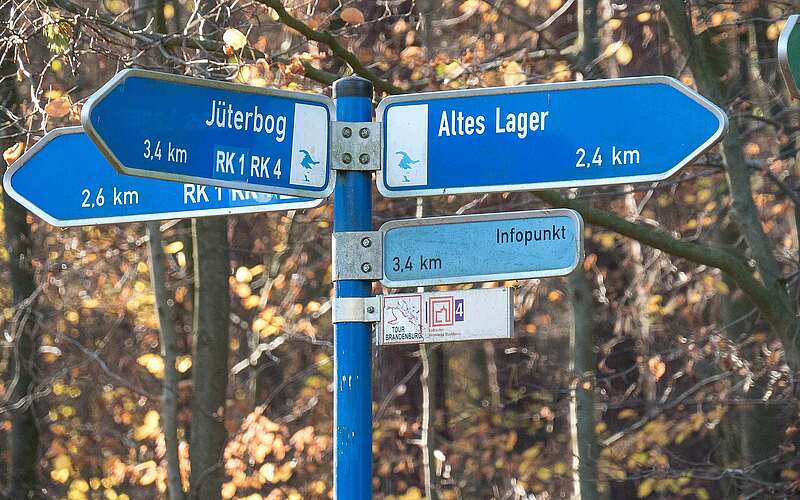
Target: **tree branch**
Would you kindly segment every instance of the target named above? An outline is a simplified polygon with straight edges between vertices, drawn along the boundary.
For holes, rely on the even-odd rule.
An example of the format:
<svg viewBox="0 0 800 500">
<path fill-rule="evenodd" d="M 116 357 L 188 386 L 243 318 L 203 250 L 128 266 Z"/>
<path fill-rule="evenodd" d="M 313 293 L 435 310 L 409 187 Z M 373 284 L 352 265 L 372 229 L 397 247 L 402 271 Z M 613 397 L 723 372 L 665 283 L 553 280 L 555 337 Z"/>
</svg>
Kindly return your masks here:
<svg viewBox="0 0 800 500">
<path fill-rule="evenodd" d="M 255 0 L 258 2 L 275 10 L 281 22 L 311 40 L 325 44 L 332 50 L 333 54 L 346 62 L 353 70 L 357 74 L 371 81 L 376 90 L 390 94 L 396 94 L 405 93 L 402 89 L 379 77 L 362 63 L 355 54 L 347 49 L 332 35 L 328 32 L 315 30 L 289 13 L 284 7 L 280 0 Z"/>
<path fill-rule="evenodd" d="M 603 227 L 678 257 L 719 269 L 729 275 L 748 296 L 774 328 L 780 330 L 785 329 L 789 313 L 781 302 L 776 301 L 773 293 L 754 277 L 752 268 L 742 258 L 727 250 L 678 240 L 662 231 L 630 222 L 613 214 L 592 207 L 582 202 L 564 198 L 554 191 L 537 191 L 535 195 L 553 207 L 566 207 L 578 211 L 588 223 Z"/>
</svg>

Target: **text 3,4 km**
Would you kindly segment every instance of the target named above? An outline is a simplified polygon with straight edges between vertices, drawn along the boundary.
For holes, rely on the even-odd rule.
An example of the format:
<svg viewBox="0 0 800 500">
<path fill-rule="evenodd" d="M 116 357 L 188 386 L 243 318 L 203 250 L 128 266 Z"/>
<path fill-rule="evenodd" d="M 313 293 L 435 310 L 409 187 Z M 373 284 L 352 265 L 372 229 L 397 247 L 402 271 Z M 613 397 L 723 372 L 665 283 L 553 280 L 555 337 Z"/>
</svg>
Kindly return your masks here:
<svg viewBox="0 0 800 500">
<path fill-rule="evenodd" d="M 442 262 L 441 258 L 433 257 L 428 257 L 420 255 L 418 262 L 410 256 L 409 256 L 404 260 L 399 257 L 392 257 L 392 270 L 396 272 L 413 271 L 417 262 L 419 270 L 437 270 L 442 269 Z"/>
</svg>

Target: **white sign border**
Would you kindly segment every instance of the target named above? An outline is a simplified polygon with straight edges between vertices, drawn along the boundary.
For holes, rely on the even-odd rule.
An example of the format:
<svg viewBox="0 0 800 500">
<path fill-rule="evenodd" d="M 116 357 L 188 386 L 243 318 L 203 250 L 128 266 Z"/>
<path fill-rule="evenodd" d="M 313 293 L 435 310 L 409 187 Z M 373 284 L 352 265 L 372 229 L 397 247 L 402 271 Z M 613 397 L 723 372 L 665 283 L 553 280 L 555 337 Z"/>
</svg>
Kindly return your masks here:
<svg viewBox="0 0 800 500">
<path fill-rule="evenodd" d="M 465 338 L 442 340 L 425 340 L 423 336 L 423 341 L 407 341 L 385 342 L 385 332 L 383 326 L 384 317 L 377 323 L 375 339 L 375 344 L 382 347 L 387 346 L 440 343 L 501 340 L 507 340 L 515 338 L 514 298 L 514 294 L 512 289 L 508 287 L 500 287 L 487 289 L 481 288 L 475 288 L 460 290 L 438 291 L 433 291 L 412 293 L 384 294 L 380 295 L 380 309 L 382 315 L 384 310 L 384 302 L 386 297 L 419 296 L 422 298 L 422 307 L 424 308 L 425 298 L 426 294 L 428 297 L 440 295 L 444 296 L 455 293 L 485 290 L 505 290 L 508 296 L 509 302 L 507 329 L 507 337 Z M 421 309 L 420 314 L 425 314 Z"/>
<path fill-rule="evenodd" d="M 796 98 L 800 98 L 800 92 L 790 69 L 788 57 L 788 40 L 791 33 L 795 29 L 799 19 L 800 15 L 795 14 L 789 16 L 779 36 L 777 47 L 777 54 L 779 63 L 780 71 L 784 79 L 786 85 L 791 95 Z"/>
<path fill-rule="evenodd" d="M 85 132 L 81 126 L 71 126 L 52 130 L 39 140 L 8 168 L 3 176 L 3 189 L 14 199 L 35 215 L 51 225 L 62 228 L 123 223 L 203 217 L 219 215 L 228 215 L 316 208 L 326 201 L 321 198 L 303 202 L 224 208 L 192 210 L 152 214 L 100 217 L 71 220 L 63 220 L 53 217 L 14 189 L 11 182 L 13 175 L 19 170 L 34 156 L 50 142 L 60 136 Z M 163 179 L 150 179 L 155 181 Z"/>
<path fill-rule="evenodd" d="M 445 224 L 465 224 L 477 222 L 511 220 L 525 220 L 534 218 L 557 217 L 567 217 L 573 220 L 577 228 L 574 242 L 576 246 L 577 257 L 574 266 L 550 270 L 466 276 L 393 281 L 387 279 L 385 271 L 387 263 L 383 254 L 382 277 L 380 281 L 386 288 L 399 288 L 421 286 L 430 286 L 485 282 L 554 277 L 570 275 L 584 260 L 584 247 L 583 243 L 584 223 L 579 213 L 574 210 L 565 208 L 535 210 L 479 214 L 462 215 L 394 220 L 386 222 L 379 228 L 382 246 L 385 252 L 385 238 L 387 233 L 393 229 L 412 226 L 425 226 Z"/>
<path fill-rule="evenodd" d="M 193 86 L 217 89 L 233 92 L 255 94 L 264 96 L 303 100 L 321 104 L 327 109 L 330 119 L 328 123 L 328 139 L 327 146 L 329 151 L 332 139 L 332 124 L 336 119 L 335 103 L 326 95 L 256 87 L 247 85 L 211 80 L 133 68 L 128 68 L 119 72 L 88 98 L 81 111 L 81 125 L 101 152 L 118 171 L 127 175 L 236 189 L 311 198 L 327 198 L 334 192 L 337 174 L 332 168 L 330 153 L 327 158 L 328 182 L 324 190 L 307 190 L 299 188 L 250 184 L 238 181 L 228 181 L 128 167 L 123 164 L 97 132 L 91 122 L 91 113 L 99 102 L 130 77 L 135 77 Z"/>
<path fill-rule="evenodd" d="M 728 118 L 724 111 L 706 98 L 671 77 L 662 75 L 647 76 L 557 83 L 549 83 L 504 87 L 497 87 L 429 92 L 391 96 L 382 99 L 376 109 L 376 119 L 382 123 L 382 140 L 386 141 L 387 127 L 383 121 L 385 108 L 396 103 L 421 103 L 432 100 L 508 94 L 532 93 L 594 88 L 619 87 L 649 84 L 665 84 L 679 91 L 712 113 L 719 122 L 718 128 L 711 137 L 667 172 L 659 174 L 567 181 L 559 181 L 450 188 L 429 188 L 398 190 L 386 187 L 387 168 L 385 163 L 386 151 L 381 152 L 381 174 L 376 176 L 377 188 L 381 195 L 388 198 L 395 198 L 500 192 L 528 191 L 546 189 L 569 188 L 626 184 L 637 182 L 654 182 L 668 179 L 722 139 L 729 126 Z"/>
</svg>

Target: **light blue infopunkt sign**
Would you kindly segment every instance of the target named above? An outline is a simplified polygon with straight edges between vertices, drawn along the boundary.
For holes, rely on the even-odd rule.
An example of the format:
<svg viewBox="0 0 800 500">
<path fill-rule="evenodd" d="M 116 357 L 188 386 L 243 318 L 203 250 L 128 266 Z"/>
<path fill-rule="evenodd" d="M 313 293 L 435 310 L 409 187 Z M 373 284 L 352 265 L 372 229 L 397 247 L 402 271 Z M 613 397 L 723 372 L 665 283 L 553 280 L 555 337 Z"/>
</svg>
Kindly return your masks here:
<svg viewBox="0 0 800 500">
<path fill-rule="evenodd" d="M 323 202 L 319 199 L 306 199 L 287 196 L 127 176 L 119 173 L 111 166 L 79 126 L 53 130 L 39 141 L 8 169 L 3 178 L 3 186 L 10 196 L 50 224 L 61 227 L 102 224 L 285 210 L 316 207 Z"/>
<path fill-rule="evenodd" d="M 727 117 L 718 107 L 674 79 L 663 76 L 646 77 L 426 93 L 387 97 L 378 105 L 377 116 L 383 123 L 383 167 L 377 180 L 379 192 L 388 197 L 401 197 L 590 186 L 661 180 L 674 174 L 721 138 L 727 126 Z"/>
<path fill-rule="evenodd" d="M 561 276 L 571 273 L 583 259 L 582 219 L 577 212 L 567 209 L 545 210 L 401 220 L 387 222 L 380 228 L 383 244 L 383 285 L 390 287 L 419 286 Z"/>
<path fill-rule="evenodd" d="M 129 68 L 119 73 L 88 100 L 82 111 L 81 121 L 86 131 L 111 163 L 125 174 L 223 187 L 325 199 L 333 190 L 335 179 L 328 159 L 330 127 L 334 114 L 332 101 L 327 96 L 259 88 L 245 85 L 199 79 Z"/>
</svg>

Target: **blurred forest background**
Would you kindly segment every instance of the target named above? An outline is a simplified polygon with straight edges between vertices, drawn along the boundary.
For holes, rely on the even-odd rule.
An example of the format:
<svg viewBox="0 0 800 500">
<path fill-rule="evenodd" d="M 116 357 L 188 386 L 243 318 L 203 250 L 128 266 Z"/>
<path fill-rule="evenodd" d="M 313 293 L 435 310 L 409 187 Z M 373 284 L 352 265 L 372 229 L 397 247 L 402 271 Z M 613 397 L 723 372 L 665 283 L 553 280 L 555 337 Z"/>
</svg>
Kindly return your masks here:
<svg viewBox="0 0 800 500">
<path fill-rule="evenodd" d="M 800 2 L 787 0 L 341 0 L 0 0 L 0 147 L 9 163 L 53 127 L 77 124 L 86 98 L 123 67 L 140 67 L 250 85 L 329 93 L 332 80 L 356 73 L 374 82 L 377 99 L 386 94 L 658 74 L 672 75 L 724 108 L 731 128 L 722 143 L 669 181 L 609 188 L 440 197 L 425 201 L 425 216 L 566 206 L 582 212 L 586 222 L 584 267 L 568 278 L 515 282 L 516 339 L 499 342 L 387 347 L 374 350 L 374 497 L 412 499 L 691 498 L 789 498 L 800 492 L 797 374 L 800 364 L 798 221 L 800 217 L 800 107 L 790 98 L 777 68 L 776 43 L 785 18 L 800 10 Z M 188 498 L 307 499 L 332 497 L 332 350 L 330 260 L 331 204 L 305 211 L 58 230 L 4 197 L 0 272 L 0 497 L 102 499 Z M 417 200 L 388 200 L 375 196 L 375 224 L 416 215 Z"/>
</svg>

